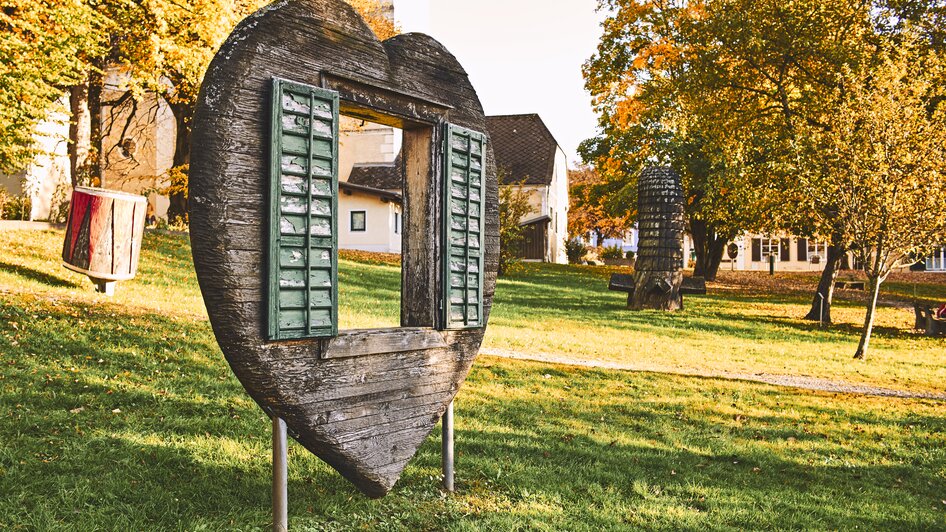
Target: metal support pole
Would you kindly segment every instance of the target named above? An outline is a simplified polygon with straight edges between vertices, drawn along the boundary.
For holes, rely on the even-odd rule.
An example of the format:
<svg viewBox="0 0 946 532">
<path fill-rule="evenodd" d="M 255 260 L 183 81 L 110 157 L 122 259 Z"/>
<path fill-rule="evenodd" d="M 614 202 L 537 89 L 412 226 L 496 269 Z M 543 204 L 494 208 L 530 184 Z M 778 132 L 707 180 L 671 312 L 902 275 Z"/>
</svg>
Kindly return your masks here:
<svg viewBox="0 0 946 532">
<path fill-rule="evenodd" d="M 448 405 L 446 410 L 442 418 L 442 458 L 443 486 L 444 490 L 451 493 L 454 492 L 454 429 L 453 400 Z"/>
<path fill-rule="evenodd" d="M 820 298 L 819 311 L 819 328 L 822 328 L 824 323 L 823 319 L 825 300 L 824 296 L 820 292 L 816 294 Z"/>
<path fill-rule="evenodd" d="M 287 429 L 285 421 L 278 417 L 273 416 L 273 474 L 272 495 L 273 517 L 273 532 L 288 532 L 288 495 L 287 438 Z"/>
</svg>

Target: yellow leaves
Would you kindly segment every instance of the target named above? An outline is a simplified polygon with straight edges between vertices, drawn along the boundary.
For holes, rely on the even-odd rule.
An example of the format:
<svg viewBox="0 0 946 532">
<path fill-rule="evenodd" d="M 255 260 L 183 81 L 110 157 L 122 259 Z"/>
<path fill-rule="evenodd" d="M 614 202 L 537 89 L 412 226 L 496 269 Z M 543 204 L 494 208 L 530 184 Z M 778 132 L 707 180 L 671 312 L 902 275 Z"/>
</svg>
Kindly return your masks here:
<svg viewBox="0 0 946 532">
<path fill-rule="evenodd" d="M 643 112 L 646 112 L 647 106 L 637 98 L 623 100 L 617 103 L 612 121 L 621 129 L 626 129 L 630 125 L 638 122 Z"/>
<path fill-rule="evenodd" d="M 362 17 L 375 34 L 379 40 L 385 40 L 401 33 L 400 28 L 394 23 L 393 16 L 393 8 L 390 1 L 382 0 L 346 0 Z"/>
</svg>

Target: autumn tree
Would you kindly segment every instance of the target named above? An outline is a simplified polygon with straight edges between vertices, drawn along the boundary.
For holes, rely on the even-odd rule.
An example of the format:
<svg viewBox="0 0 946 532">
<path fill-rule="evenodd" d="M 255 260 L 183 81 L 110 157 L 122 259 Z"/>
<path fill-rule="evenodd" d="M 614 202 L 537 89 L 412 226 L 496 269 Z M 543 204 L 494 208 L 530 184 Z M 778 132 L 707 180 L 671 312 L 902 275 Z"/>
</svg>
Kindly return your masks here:
<svg viewBox="0 0 946 532">
<path fill-rule="evenodd" d="M 688 214 L 692 224 L 694 211 L 712 223 L 714 232 L 726 236 L 743 230 L 770 233 L 786 232 L 829 242 L 828 259 L 808 316 L 816 320 L 822 313 L 830 322 L 830 303 L 839 260 L 850 243 L 845 240 L 838 208 L 829 201 L 817 201 L 795 176 L 801 129 L 831 129 L 831 113 L 843 96 L 838 75 L 843 70 L 866 73 L 878 64 L 883 43 L 896 42 L 907 20 L 927 29 L 928 43 L 942 42 L 942 28 L 934 22 L 942 18 L 941 1 L 888 2 L 881 0 L 798 1 L 756 0 L 606 0 L 603 5 L 611 10 L 598 52 L 585 66 L 586 83 L 599 113 L 602 134 L 590 154 L 599 164 L 627 181 L 643 163 L 658 161 L 679 168 L 694 167 L 703 171 L 691 173 L 696 188 L 684 186 L 690 200 Z M 701 228 L 690 226 L 696 240 Z M 703 245 L 697 250 L 713 256 Z"/>
<path fill-rule="evenodd" d="M 688 43 L 707 40 L 715 45 L 693 47 L 689 57 L 689 68 L 679 81 L 688 89 L 680 93 L 682 106 L 698 119 L 733 175 L 733 180 L 746 197 L 746 203 L 758 216 L 750 228 L 758 232 L 775 233 L 785 232 L 829 242 L 827 259 L 806 319 L 830 321 L 834 283 L 847 243 L 836 226 L 841 221 L 830 202 L 814 201 L 812 191 L 801 186 L 794 174 L 800 128 L 830 128 L 827 114 L 838 105 L 837 74 L 843 68 L 859 71 L 869 70 L 875 61 L 879 37 L 871 17 L 872 3 L 864 0 L 844 0 L 828 3 L 809 0 L 788 3 L 775 1 L 717 0 L 707 2 L 700 18 L 685 25 Z"/>
<path fill-rule="evenodd" d="M 401 33 L 400 27 L 395 22 L 393 15 L 393 3 L 389 0 L 346 0 L 346 2 L 354 8 L 360 14 L 379 40 L 385 40 L 395 36 Z"/>
<path fill-rule="evenodd" d="M 33 136 L 37 125 L 59 107 L 64 90 L 81 79 L 88 68 L 86 58 L 89 53 L 96 54 L 101 48 L 100 30 L 104 21 L 97 11 L 81 0 L 36 1 L 32 0 L 0 0 L 0 172 L 11 174 L 20 170 L 36 157 L 38 148 Z"/>
<path fill-rule="evenodd" d="M 790 2 L 735 0 L 706 1 L 698 16 L 682 23 L 686 43 L 713 43 L 690 48 L 686 71 L 678 80 L 687 89 L 679 92 L 678 106 L 694 116 L 713 143 L 754 211 L 762 214 L 754 228 L 767 233 L 785 232 L 829 242 L 826 264 L 806 319 L 831 321 L 831 305 L 834 283 L 842 257 L 852 244 L 835 198 L 799 179 L 799 165 L 815 165 L 830 173 L 819 151 L 799 149 L 813 134 L 832 131 L 837 121 L 836 111 L 845 100 L 847 75 L 868 76 L 883 64 L 886 51 L 899 47 L 910 31 L 923 35 L 915 48 L 921 56 L 942 45 L 943 1 L 922 0 L 907 2 L 879 0 L 804 1 Z"/>
<path fill-rule="evenodd" d="M 636 212 L 605 201 L 615 195 L 606 190 L 609 183 L 600 176 L 592 166 L 583 165 L 568 171 L 569 193 L 569 201 L 568 232 L 570 237 L 582 237 L 592 233 L 596 235 L 599 246 L 605 238 L 622 238 L 632 227 Z M 624 205 L 636 206 L 636 202 Z"/>
<path fill-rule="evenodd" d="M 636 179 L 643 167 L 652 165 L 671 166 L 680 174 L 687 199 L 686 214 L 697 257 L 695 274 L 715 279 L 726 243 L 742 230 L 753 212 L 736 194 L 737 187 L 727 182 L 734 175 L 712 157 L 714 148 L 690 113 L 680 107 L 681 93 L 687 86 L 681 82 L 688 68 L 687 61 L 697 43 L 686 43 L 685 23 L 699 13 L 700 3 L 634 1 L 612 0 L 602 4 L 611 11 L 597 52 L 584 66 L 585 82 L 599 116 L 599 135 L 582 143 L 580 152 L 585 161 L 594 163 L 605 183 L 592 191 L 603 197 L 600 202 L 631 214 L 636 203 Z"/>
<path fill-rule="evenodd" d="M 864 267 L 869 280 L 870 294 L 864 325 L 855 358 L 866 359 L 881 285 L 893 269 L 912 263 L 916 256 L 924 256 L 946 239 L 946 90 L 943 86 L 943 59 L 924 50 L 929 43 L 915 37 L 892 45 L 882 63 L 868 72 L 843 71 L 838 77 L 837 91 L 840 104 L 827 116 L 833 126 L 826 128 L 804 126 L 799 139 L 800 158 L 795 173 L 805 186 L 817 192 L 814 196 L 824 207 L 816 207 L 814 213 L 835 208 L 833 229 L 840 233 Z"/>
<path fill-rule="evenodd" d="M 171 175 L 179 177 L 171 183 L 169 217 L 180 218 L 186 216 L 186 176 L 190 158 L 190 141 L 193 117 L 200 86 L 207 68 L 218 48 L 240 20 L 265 4 L 266 0 L 154 0 L 140 3 L 115 3 L 110 12 L 115 23 L 111 40 L 114 44 L 108 59 L 110 65 L 120 68 L 127 75 L 123 93 L 110 106 L 131 105 L 135 113 L 147 94 L 153 102 L 165 101 L 174 116 L 176 131 Z M 127 127 L 127 122 L 120 124 L 112 127 Z"/>
</svg>

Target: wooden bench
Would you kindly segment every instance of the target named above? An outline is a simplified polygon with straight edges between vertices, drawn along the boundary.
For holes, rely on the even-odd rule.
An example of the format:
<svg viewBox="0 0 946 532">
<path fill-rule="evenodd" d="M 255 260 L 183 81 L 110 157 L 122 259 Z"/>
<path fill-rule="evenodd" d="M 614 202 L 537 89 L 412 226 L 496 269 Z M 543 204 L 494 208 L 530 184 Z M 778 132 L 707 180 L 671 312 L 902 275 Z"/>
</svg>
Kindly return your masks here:
<svg viewBox="0 0 946 532">
<path fill-rule="evenodd" d="M 632 274 L 620 274 L 616 273 L 611 275 L 608 286 L 608 290 L 626 292 L 628 295 L 628 304 L 630 304 L 635 288 L 635 276 Z M 707 293 L 705 279 L 702 277 L 684 277 L 680 289 L 680 293 L 686 295 L 704 295 Z"/>
<path fill-rule="evenodd" d="M 916 303 L 914 306 L 916 320 L 915 325 L 915 329 L 925 330 L 927 335 L 931 336 L 942 335 L 946 335 L 946 319 L 936 317 L 936 311 L 933 306 L 922 303 Z"/>
<path fill-rule="evenodd" d="M 705 295 L 707 292 L 705 279 L 701 276 L 694 276 L 692 277 L 684 277 L 681 286 L 681 293 L 689 295 Z"/>
<path fill-rule="evenodd" d="M 866 290 L 866 281 L 836 281 L 835 286 L 839 289 Z"/>
</svg>

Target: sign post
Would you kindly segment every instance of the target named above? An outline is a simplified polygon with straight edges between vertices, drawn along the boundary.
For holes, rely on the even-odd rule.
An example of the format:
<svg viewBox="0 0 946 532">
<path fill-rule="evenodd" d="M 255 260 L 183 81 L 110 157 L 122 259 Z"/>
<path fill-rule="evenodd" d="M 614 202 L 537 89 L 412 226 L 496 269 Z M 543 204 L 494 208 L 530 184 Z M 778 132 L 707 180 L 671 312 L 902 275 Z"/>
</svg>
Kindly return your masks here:
<svg viewBox="0 0 946 532">
<path fill-rule="evenodd" d="M 442 459 L 443 487 L 446 492 L 450 493 L 454 492 L 454 429 L 453 401 L 450 401 L 442 418 Z"/>
<path fill-rule="evenodd" d="M 273 475 L 272 482 L 273 532 L 288 532 L 288 474 L 287 441 L 287 427 L 285 421 L 273 415 Z"/>
</svg>

